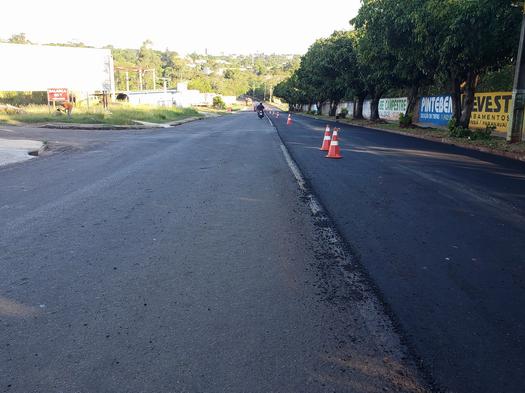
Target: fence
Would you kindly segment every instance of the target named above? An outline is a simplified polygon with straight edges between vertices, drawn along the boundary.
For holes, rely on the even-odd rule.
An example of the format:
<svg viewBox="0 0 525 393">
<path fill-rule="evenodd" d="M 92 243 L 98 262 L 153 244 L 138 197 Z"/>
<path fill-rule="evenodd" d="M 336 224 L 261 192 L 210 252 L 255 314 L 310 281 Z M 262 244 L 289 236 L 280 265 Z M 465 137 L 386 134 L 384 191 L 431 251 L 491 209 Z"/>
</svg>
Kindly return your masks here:
<svg viewBox="0 0 525 393">
<path fill-rule="evenodd" d="M 470 124 L 470 128 L 479 129 L 483 129 L 488 126 L 495 127 L 496 131 L 506 132 L 510 118 L 510 111 L 512 107 L 512 92 L 491 92 L 489 93 L 476 93 Z M 419 98 L 415 112 L 414 121 L 425 124 L 440 126 L 446 126 L 452 117 L 452 97 L 449 95 L 440 95 L 438 96 L 424 96 Z M 384 98 L 379 101 L 379 114 L 380 118 L 388 120 L 398 120 L 401 113 L 405 114 L 408 104 L 408 97 L 395 97 L 393 98 Z M 348 109 L 349 117 L 353 112 L 354 104 L 353 100 L 339 103 L 336 114 L 340 114 L 343 108 Z M 363 116 L 368 119 L 371 117 L 371 99 L 366 99 L 363 103 Z M 328 102 L 321 105 L 321 113 L 327 115 L 329 112 L 330 106 Z M 308 105 L 303 105 L 302 110 L 304 111 L 308 110 Z M 310 110 L 317 111 L 316 104 Z"/>
</svg>

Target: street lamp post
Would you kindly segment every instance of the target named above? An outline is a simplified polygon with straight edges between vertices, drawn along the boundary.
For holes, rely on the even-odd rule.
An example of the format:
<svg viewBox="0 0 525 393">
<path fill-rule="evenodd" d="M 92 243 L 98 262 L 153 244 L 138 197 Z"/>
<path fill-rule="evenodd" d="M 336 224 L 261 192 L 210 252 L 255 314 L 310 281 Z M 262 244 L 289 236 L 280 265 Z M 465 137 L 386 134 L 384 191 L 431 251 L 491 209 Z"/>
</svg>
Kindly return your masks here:
<svg viewBox="0 0 525 393">
<path fill-rule="evenodd" d="M 524 137 L 523 132 L 525 109 L 525 58 L 524 54 L 525 26 L 525 4 L 524 2 L 522 22 L 518 52 L 516 60 L 515 73 L 512 96 L 512 109 L 507 134 L 507 141 L 513 143 L 521 141 Z"/>
</svg>

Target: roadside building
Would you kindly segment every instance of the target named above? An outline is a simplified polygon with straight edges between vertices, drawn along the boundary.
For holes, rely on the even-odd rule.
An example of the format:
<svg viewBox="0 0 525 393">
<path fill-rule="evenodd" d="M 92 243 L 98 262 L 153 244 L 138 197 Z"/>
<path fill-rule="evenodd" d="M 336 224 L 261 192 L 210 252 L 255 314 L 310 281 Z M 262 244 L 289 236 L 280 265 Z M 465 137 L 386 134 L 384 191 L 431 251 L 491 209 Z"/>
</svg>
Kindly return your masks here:
<svg viewBox="0 0 525 393">
<path fill-rule="evenodd" d="M 213 98 L 219 94 L 212 93 L 202 93 L 198 90 L 188 89 L 188 82 L 181 82 L 177 84 L 177 88 L 159 91 L 139 91 L 123 92 L 118 95 L 119 99 L 127 100 L 130 104 L 137 105 L 147 105 L 170 106 L 184 107 L 199 106 L 211 106 L 213 103 Z M 234 96 L 224 96 L 220 96 L 227 105 L 232 105 L 238 99 Z"/>
</svg>

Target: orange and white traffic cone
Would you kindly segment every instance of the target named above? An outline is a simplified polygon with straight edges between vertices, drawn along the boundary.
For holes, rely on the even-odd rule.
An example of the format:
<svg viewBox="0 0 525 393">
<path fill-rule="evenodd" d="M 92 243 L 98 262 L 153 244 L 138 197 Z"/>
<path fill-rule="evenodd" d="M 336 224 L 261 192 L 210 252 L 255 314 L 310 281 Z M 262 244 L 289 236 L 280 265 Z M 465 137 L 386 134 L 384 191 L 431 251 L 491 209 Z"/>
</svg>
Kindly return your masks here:
<svg viewBox="0 0 525 393">
<path fill-rule="evenodd" d="M 322 151 L 329 151 L 330 143 L 331 139 L 330 128 L 328 124 L 325 129 L 325 131 L 322 146 L 320 149 Z"/>
<path fill-rule="evenodd" d="M 279 118 L 279 112 L 276 113 L 276 118 Z"/>
<path fill-rule="evenodd" d="M 290 125 L 292 124 L 292 121 L 291 114 L 288 115 L 287 123 L 285 124 Z"/>
<path fill-rule="evenodd" d="M 336 159 L 343 158 L 343 157 L 340 153 L 340 149 L 338 139 L 338 130 L 339 129 L 335 128 L 334 129 L 332 136 L 328 153 L 326 157 L 327 158 L 332 158 Z"/>
</svg>

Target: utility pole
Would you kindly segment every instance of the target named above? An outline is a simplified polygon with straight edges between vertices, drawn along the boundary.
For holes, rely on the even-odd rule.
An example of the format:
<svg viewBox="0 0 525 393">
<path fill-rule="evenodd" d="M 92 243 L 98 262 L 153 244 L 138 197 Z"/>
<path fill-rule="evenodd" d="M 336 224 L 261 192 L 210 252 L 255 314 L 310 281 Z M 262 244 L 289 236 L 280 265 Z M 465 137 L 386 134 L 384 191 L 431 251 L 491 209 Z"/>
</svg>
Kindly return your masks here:
<svg viewBox="0 0 525 393">
<path fill-rule="evenodd" d="M 515 68 L 515 72 L 512 96 L 512 107 L 510 119 L 508 126 L 507 137 L 507 141 L 512 143 L 521 142 L 524 138 L 523 129 L 524 125 L 525 105 L 525 58 L 524 54 L 525 26 L 525 3 L 524 3 L 522 12 L 523 14 L 519 45 Z"/>
<path fill-rule="evenodd" d="M 255 81 L 254 79 L 252 86 L 252 101 L 255 101 L 254 91 L 255 89 Z M 254 60 L 254 56 L 252 53 L 252 71 L 254 74 L 255 76 Z"/>
<path fill-rule="evenodd" d="M 167 83 L 169 79 L 170 78 L 162 77 L 157 78 L 163 81 L 163 92 L 166 93 L 167 93 Z"/>
<path fill-rule="evenodd" d="M 141 69 L 138 70 L 139 78 L 139 90 L 142 91 L 143 89 L 143 85 L 142 76 L 143 70 Z"/>
<path fill-rule="evenodd" d="M 155 69 L 151 70 L 153 71 L 153 90 L 156 91 L 156 71 Z"/>
<path fill-rule="evenodd" d="M 129 73 L 126 69 L 125 73 L 126 83 L 126 90 L 129 94 L 130 89 L 129 88 Z"/>
</svg>

